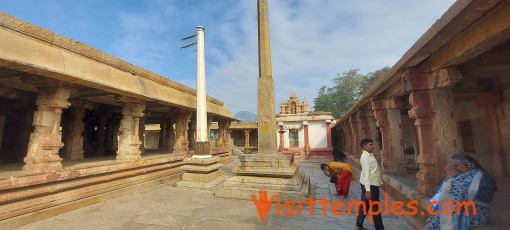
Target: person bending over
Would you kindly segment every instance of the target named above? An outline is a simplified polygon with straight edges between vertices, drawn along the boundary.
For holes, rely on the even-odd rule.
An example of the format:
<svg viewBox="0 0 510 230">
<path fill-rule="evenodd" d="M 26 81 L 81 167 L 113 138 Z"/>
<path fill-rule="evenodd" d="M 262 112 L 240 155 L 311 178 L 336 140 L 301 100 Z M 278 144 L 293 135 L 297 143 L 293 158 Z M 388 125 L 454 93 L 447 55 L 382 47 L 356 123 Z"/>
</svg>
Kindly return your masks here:
<svg viewBox="0 0 510 230">
<path fill-rule="evenodd" d="M 351 167 L 349 164 L 340 162 L 331 162 L 327 164 L 321 163 L 321 169 L 325 175 L 330 177 L 330 182 L 335 184 L 336 191 L 338 196 L 342 196 L 345 198 L 347 198 L 349 191 L 351 181 L 355 180 L 355 177 Z"/>
</svg>

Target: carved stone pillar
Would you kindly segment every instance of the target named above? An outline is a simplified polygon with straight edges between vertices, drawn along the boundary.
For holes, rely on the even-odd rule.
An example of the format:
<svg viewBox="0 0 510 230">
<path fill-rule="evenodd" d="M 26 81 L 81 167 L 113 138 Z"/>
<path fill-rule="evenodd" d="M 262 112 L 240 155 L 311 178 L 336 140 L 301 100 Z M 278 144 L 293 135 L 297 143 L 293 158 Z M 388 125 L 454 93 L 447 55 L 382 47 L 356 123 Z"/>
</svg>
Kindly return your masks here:
<svg viewBox="0 0 510 230">
<path fill-rule="evenodd" d="M 164 144 L 167 139 L 166 137 L 167 133 L 166 131 L 167 125 L 166 126 L 167 120 L 167 119 L 165 115 L 164 114 L 160 120 L 160 131 L 159 142 L 158 147 L 162 149 L 165 145 Z"/>
<path fill-rule="evenodd" d="M 97 147 L 95 155 L 98 156 L 103 156 L 106 152 L 106 140 L 107 132 L 106 128 L 107 124 L 107 117 L 103 114 L 101 114 L 99 118 L 98 135 L 98 140 Z"/>
<path fill-rule="evenodd" d="M 117 155 L 116 159 L 123 161 L 133 161 L 141 159 L 141 154 L 142 152 L 141 147 L 142 143 L 140 140 L 140 120 L 144 115 L 144 111 L 146 106 L 144 102 L 140 100 L 121 96 L 116 98 L 118 102 L 122 103 L 122 113 L 123 117 L 120 124 L 119 135 L 119 141 L 118 146 Z"/>
<path fill-rule="evenodd" d="M 244 144 L 245 142 L 244 147 L 246 148 L 250 147 L 249 141 L 250 135 L 249 137 L 250 130 L 246 129 L 244 131 L 245 139 Z"/>
<path fill-rule="evenodd" d="M 175 124 L 176 126 L 176 114 L 172 112 L 168 112 L 170 113 L 165 114 L 163 119 L 165 120 L 164 124 L 165 126 L 164 130 L 165 132 L 163 142 L 163 148 L 168 150 L 172 152 L 174 152 L 176 148 L 176 132 L 174 126 Z"/>
<path fill-rule="evenodd" d="M 145 153 L 145 129 L 146 117 L 150 116 L 150 112 L 149 110 L 145 110 L 144 113 L 145 116 L 144 116 L 140 118 L 139 127 L 139 139 L 141 143 L 140 148 L 142 154 Z"/>
<path fill-rule="evenodd" d="M 356 118 L 356 116 L 350 116 L 349 118 L 351 134 L 352 142 L 354 143 L 351 143 L 351 153 L 359 157 L 361 155 L 361 151 L 359 145 L 361 140 L 360 138 L 358 122 Z"/>
<path fill-rule="evenodd" d="M 224 150 L 229 150 L 230 148 L 230 123 L 229 121 L 225 121 L 224 126 L 224 135 L 223 144 Z"/>
<path fill-rule="evenodd" d="M 487 123 L 488 134 L 489 144 L 489 153 L 491 161 L 491 171 L 494 175 L 499 176 L 508 176 L 508 168 L 506 165 L 506 161 L 502 146 L 499 121 L 498 116 L 498 112 L 497 107 L 501 106 L 502 101 L 501 96 L 499 92 L 495 92 L 491 93 L 487 93 L 478 98 L 478 106 L 483 108 L 485 113 L 485 119 Z"/>
<path fill-rule="evenodd" d="M 444 175 L 444 164 L 451 155 L 459 151 L 456 140 L 457 136 L 457 129 L 453 111 L 454 106 L 451 88 L 461 79 L 461 75 L 457 70 L 451 69 L 441 69 L 431 73 L 415 73 L 411 71 L 404 72 L 404 91 L 410 93 L 409 101 L 412 106 L 408 116 L 416 120 L 414 124 L 417 128 L 419 143 L 419 151 L 418 162 L 420 169 L 417 174 L 418 184 L 417 191 L 424 195 L 432 196 L 435 192 Z"/>
<path fill-rule="evenodd" d="M 187 136 L 188 126 L 192 114 L 191 111 L 180 111 L 176 113 L 175 120 L 176 121 L 175 126 L 175 134 L 174 153 L 185 154 L 187 155 L 189 150 L 188 147 L 188 140 Z"/>
<path fill-rule="evenodd" d="M 212 119 L 214 119 L 210 116 L 208 116 L 207 121 L 207 128 L 208 140 L 210 143 L 211 139 L 211 131 Z"/>
<path fill-rule="evenodd" d="M 224 130 L 224 126 L 222 122 L 220 121 L 218 121 L 218 132 L 216 136 L 216 148 L 218 149 L 222 149 L 223 147 L 223 142 L 224 134 L 223 136 Z"/>
<path fill-rule="evenodd" d="M 27 154 L 24 160 L 25 164 L 22 171 L 30 171 L 43 172 L 49 170 L 58 170 L 62 169 L 61 159 L 59 156 L 59 151 L 64 145 L 61 141 L 61 135 L 60 126 L 62 109 L 69 108 L 70 104 L 67 100 L 72 90 L 62 82 L 58 81 L 39 82 L 38 79 L 33 79 L 38 91 L 36 103 L 37 109 L 34 114 L 33 125 L 35 129 L 31 134 L 28 146 Z M 31 81 L 29 78 L 25 80 Z"/>
<path fill-rule="evenodd" d="M 349 120 L 345 120 L 342 125 L 343 125 L 343 128 L 346 142 L 345 143 L 345 151 L 346 155 L 353 155 L 352 148 L 353 143 L 352 142 L 352 135 L 350 129 L 350 123 L 347 121 Z"/>
<path fill-rule="evenodd" d="M 69 115 L 70 119 L 70 124 L 67 131 L 68 135 L 64 139 L 65 146 L 64 149 L 64 154 L 66 159 L 73 160 L 79 160 L 84 158 L 84 154 L 83 145 L 84 137 L 83 135 L 85 126 L 84 122 L 85 114 L 85 109 L 91 109 L 92 105 L 82 100 L 71 100 L 71 106 Z"/>
<path fill-rule="evenodd" d="M 401 124 L 400 109 L 403 105 L 402 101 L 398 98 L 390 98 L 388 99 L 372 99 L 371 103 L 374 116 L 376 120 L 376 125 L 380 128 L 382 136 L 382 141 L 381 159 L 382 173 L 397 174 L 405 174 L 406 172 L 405 157 L 402 144 L 401 145 L 402 137 L 402 131 L 400 125 Z"/>
<path fill-rule="evenodd" d="M 371 138 L 371 133 L 369 119 L 369 111 L 364 109 L 362 109 L 358 111 L 358 119 L 360 122 L 362 133 L 363 138 Z"/>
<path fill-rule="evenodd" d="M 195 117 L 197 115 L 193 116 L 192 114 L 192 118 L 190 120 L 188 132 L 188 148 L 192 150 L 195 150 L 196 139 L 197 135 L 197 121 Z M 209 147 L 208 147 L 209 149 L 211 148 Z M 209 152 L 210 154 L 210 151 Z"/>
</svg>

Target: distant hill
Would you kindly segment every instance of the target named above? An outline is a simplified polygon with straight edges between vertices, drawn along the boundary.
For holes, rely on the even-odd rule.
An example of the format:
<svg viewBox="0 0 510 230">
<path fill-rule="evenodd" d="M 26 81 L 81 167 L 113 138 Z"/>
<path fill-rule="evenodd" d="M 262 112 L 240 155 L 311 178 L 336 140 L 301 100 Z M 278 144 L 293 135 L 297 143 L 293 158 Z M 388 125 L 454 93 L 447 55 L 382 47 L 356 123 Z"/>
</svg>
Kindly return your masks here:
<svg viewBox="0 0 510 230">
<path fill-rule="evenodd" d="M 243 122 L 257 122 L 257 115 L 251 112 L 247 111 L 240 111 L 233 116 L 238 119 L 239 119 Z"/>
</svg>

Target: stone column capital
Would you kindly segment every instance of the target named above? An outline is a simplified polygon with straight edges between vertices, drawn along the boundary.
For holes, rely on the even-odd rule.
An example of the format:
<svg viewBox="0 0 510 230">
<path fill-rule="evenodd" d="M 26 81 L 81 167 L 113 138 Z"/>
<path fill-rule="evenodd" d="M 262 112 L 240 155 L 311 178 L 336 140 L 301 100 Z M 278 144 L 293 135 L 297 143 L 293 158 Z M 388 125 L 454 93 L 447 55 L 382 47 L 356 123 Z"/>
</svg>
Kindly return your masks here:
<svg viewBox="0 0 510 230">
<path fill-rule="evenodd" d="M 444 69 L 439 69 L 430 73 L 419 72 L 415 72 L 409 69 L 403 73 L 403 92 L 409 92 L 441 88 L 450 88 L 457 84 L 462 78 L 462 74 L 458 70 L 454 68 L 442 68 Z"/>
</svg>

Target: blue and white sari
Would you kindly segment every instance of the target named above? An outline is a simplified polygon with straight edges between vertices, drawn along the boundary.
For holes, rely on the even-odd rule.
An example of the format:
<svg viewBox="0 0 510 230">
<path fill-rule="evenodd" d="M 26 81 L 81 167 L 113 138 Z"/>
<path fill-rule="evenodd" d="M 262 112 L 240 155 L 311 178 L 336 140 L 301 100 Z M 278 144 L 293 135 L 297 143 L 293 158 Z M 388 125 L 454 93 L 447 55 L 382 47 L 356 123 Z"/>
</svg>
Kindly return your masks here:
<svg viewBox="0 0 510 230">
<path fill-rule="evenodd" d="M 488 221 L 488 203 L 492 200 L 495 189 L 496 189 L 494 180 L 485 172 L 481 170 L 475 169 L 448 178 L 440 187 L 437 194 L 431 199 L 440 203 L 434 207 L 437 210 L 443 208 L 443 210 L 439 210 L 439 215 L 429 216 L 425 229 L 428 230 L 465 230 L 486 224 Z M 458 209 L 458 204 L 463 201 L 474 201 L 476 208 L 476 216 L 472 207 L 467 208 Z M 453 205 L 453 211 L 451 205 L 442 205 L 447 201 L 451 201 Z M 454 212 L 450 215 L 445 215 L 445 211 L 447 213 Z"/>
</svg>

